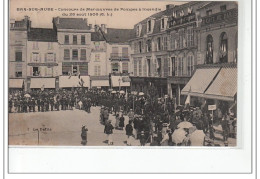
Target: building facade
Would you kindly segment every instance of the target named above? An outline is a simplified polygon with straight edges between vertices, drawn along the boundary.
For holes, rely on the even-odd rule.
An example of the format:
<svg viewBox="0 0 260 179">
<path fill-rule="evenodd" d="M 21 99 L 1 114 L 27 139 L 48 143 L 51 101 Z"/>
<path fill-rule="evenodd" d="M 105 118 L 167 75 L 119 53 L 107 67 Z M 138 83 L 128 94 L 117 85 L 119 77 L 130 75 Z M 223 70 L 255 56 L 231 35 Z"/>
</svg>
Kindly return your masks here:
<svg viewBox="0 0 260 179">
<path fill-rule="evenodd" d="M 191 103 L 198 106 L 207 104 L 210 105 L 216 105 L 217 109 L 221 110 L 222 114 L 229 113 L 236 113 L 235 111 L 237 91 L 237 61 L 238 57 L 237 53 L 238 39 L 238 28 L 237 24 L 238 20 L 238 6 L 237 2 L 209 2 L 198 8 L 198 14 L 201 20 L 199 22 L 197 30 L 198 38 L 199 39 L 198 44 L 197 60 L 196 71 L 190 80 L 182 90 L 182 95 L 191 95 Z"/>
<path fill-rule="evenodd" d="M 53 89 L 58 88 L 58 78 L 61 73 L 61 64 L 59 56 L 59 45 L 57 41 L 57 36 L 56 32 L 52 29 L 38 28 L 31 28 L 28 30 L 27 53 L 27 89 L 41 89 L 46 88 Z"/>
<path fill-rule="evenodd" d="M 81 76 L 84 80 L 84 87 L 90 87 L 89 77 L 88 70 L 89 69 L 88 64 L 90 60 L 91 52 L 91 29 L 88 24 L 87 19 L 77 18 L 63 18 L 57 17 L 53 19 L 53 28 L 56 32 L 59 45 L 60 59 L 62 63 L 62 76 L 60 76 L 60 82 L 62 78 L 65 81 L 66 76 Z M 64 88 L 77 87 L 79 84 L 74 83 L 76 78 L 72 77 L 66 84 L 60 84 L 60 88 Z"/>
<path fill-rule="evenodd" d="M 20 20 L 21 21 L 10 20 L 9 42 L 9 53 L 8 57 L 9 59 L 8 63 L 9 69 L 9 87 L 10 89 L 14 89 L 27 90 L 27 86 L 25 85 L 27 82 L 26 62 L 27 56 L 27 31 L 29 27 L 30 29 L 31 22 L 28 16 L 25 16 L 24 19 Z"/>
</svg>

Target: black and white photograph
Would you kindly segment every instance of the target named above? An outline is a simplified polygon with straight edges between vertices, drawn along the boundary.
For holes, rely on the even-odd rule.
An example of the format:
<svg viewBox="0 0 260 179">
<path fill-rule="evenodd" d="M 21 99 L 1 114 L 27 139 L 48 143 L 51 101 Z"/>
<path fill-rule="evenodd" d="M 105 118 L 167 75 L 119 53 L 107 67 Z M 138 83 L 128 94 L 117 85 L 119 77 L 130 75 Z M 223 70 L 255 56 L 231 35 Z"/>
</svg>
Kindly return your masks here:
<svg viewBox="0 0 260 179">
<path fill-rule="evenodd" d="M 26 1 L 10 0 L 10 6 L 8 60 L 8 144 L 14 146 L 123 146 L 127 147 L 131 146 L 188 147 L 197 146 L 204 147 L 237 147 L 237 121 L 242 120 L 237 117 L 238 45 L 238 1 L 193 1 L 187 2 L 161 1 L 153 1 L 150 5 L 138 7 L 128 2 L 103 3 L 105 7 L 95 6 L 98 2 L 87 2 L 81 1 L 73 8 L 68 4 L 62 5 L 55 1 L 47 4 L 42 1 Z"/>
</svg>

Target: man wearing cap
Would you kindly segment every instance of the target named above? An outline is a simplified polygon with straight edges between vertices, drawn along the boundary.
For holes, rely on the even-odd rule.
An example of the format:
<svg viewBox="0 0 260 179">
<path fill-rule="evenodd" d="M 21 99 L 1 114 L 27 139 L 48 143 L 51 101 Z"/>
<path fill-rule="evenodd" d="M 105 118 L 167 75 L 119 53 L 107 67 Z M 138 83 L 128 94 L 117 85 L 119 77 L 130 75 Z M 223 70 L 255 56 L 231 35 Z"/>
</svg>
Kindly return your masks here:
<svg viewBox="0 0 260 179">
<path fill-rule="evenodd" d="M 133 109 L 130 109 L 130 112 L 128 114 L 129 120 L 133 121 L 134 117 L 134 114 Z"/>
<path fill-rule="evenodd" d="M 126 126 L 125 128 L 127 137 L 127 145 L 130 146 L 131 146 L 131 139 L 133 135 L 133 131 L 132 122 L 130 119 L 129 122 Z"/>
<path fill-rule="evenodd" d="M 85 125 L 82 126 L 81 135 L 82 140 L 81 143 L 82 145 L 86 145 L 87 141 L 87 132 L 88 130 Z"/>
</svg>

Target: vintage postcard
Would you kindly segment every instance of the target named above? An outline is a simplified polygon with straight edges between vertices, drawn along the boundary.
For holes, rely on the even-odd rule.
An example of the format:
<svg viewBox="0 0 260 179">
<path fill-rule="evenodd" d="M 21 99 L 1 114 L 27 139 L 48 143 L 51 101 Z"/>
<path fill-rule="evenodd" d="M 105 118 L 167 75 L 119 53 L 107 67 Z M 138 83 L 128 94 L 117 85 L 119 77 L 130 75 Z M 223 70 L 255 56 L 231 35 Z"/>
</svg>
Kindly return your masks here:
<svg viewBox="0 0 260 179">
<path fill-rule="evenodd" d="M 237 118 L 238 44 L 238 1 L 150 1 L 102 1 L 62 0 L 58 1 L 26 0 L 9 0 L 8 84 L 8 144 L 12 146 L 87 146 L 136 146 L 145 147 L 150 146 L 187 147 L 192 146 L 237 147 L 237 121 L 242 119 Z"/>
</svg>

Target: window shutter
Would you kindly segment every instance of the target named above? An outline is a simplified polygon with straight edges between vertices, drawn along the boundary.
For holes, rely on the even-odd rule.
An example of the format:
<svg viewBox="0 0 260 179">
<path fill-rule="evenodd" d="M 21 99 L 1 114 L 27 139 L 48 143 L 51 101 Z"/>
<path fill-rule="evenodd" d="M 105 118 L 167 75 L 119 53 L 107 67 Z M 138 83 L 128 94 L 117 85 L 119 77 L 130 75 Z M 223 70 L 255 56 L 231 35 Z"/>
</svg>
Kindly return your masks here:
<svg viewBox="0 0 260 179">
<path fill-rule="evenodd" d="M 32 52 L 30 55 L 30 62 L 32 62 Z"/>
<path fill-rule="evenodd" d="M 39 62 L 41 62 L 41 54 L 39 52 Z"/>
<path fill-rule="evenodd" d="M 30 67 L 30 76 L 34 75 L 33 74 L 33 67 Z"/>
<path fill-rule="evenodd" d="M 56 53 L 54 53 L 54 62 L 56 62 Z"/>
<path fill-rule="evenodd" d="M 45 53 L 45 62 L 47 62 L 47 53 Z"/>
</svg>

